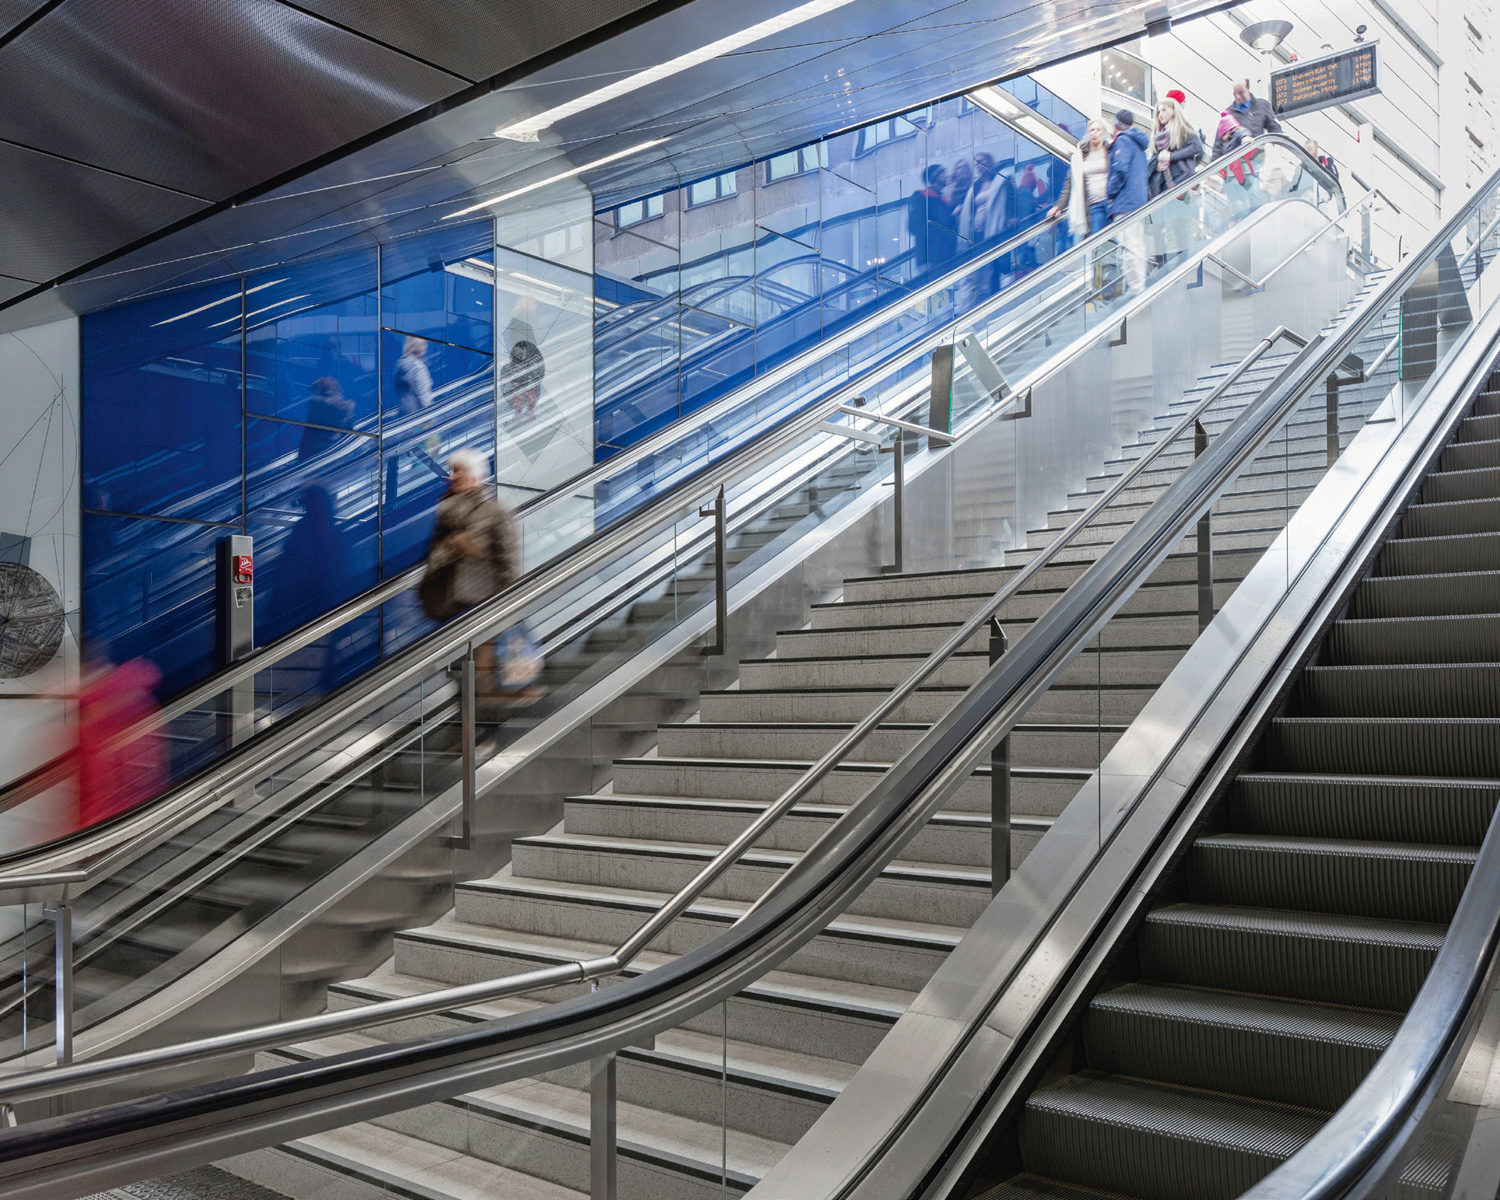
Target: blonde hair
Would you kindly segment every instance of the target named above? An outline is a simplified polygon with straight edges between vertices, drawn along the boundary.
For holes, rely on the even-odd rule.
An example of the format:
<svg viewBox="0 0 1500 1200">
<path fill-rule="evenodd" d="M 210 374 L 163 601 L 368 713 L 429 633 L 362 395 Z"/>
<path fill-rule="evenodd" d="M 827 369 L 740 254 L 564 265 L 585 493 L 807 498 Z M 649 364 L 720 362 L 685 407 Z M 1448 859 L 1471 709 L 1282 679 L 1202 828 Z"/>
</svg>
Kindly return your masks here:
<svg viewBox="0 0 1500 1200">
<path fill-rule="evenodd" d="M 1094 118 L 1089 120 L 1086 127 L 1082 153 L 1086 156 L 1093 149 L 1092 142 L 1092 135 L 1096 127 L 1101 132 L 1101 149 L 1107 149 L 1109 138 L 1109 128 L 1101 118 Z"/>
<path fill-rule="evenodd" d="M 1179 149 L 1193 137 L 1193 129 L 1182 114 L 1180 107 L 1175 100 L 1168 98 L 1160 101 L 1156 109 L 1157 129 L 1162 126 L 1161 114 L 1163 109 L 1169 110 L 1165 124 L 1169 132 L 1169 147 L 1174 150 Z"/>
</svg>

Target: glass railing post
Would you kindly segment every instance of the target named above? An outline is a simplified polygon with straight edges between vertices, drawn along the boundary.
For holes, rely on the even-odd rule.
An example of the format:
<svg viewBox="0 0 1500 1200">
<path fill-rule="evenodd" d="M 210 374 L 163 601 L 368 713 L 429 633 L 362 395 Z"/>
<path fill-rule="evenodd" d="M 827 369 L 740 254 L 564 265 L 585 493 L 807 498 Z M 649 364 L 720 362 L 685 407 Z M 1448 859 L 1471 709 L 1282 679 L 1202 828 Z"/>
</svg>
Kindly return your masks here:
<svg viewBox="0 0 1500 1200">
<path fill-rule="evenodd" d="M 54 950 L 55 970 L 54 993 L 56 1060 L 59 1065 L 69 1065 L 73 1059 L 73 984 L 74 980 L 73 961 L 74 948 L 71 904 L 65 896 L 54 903 L 44 906 L 44 915 L 54 924 Z"/>
<path fill-rule="evenodd" d="M 617 1056 L 613 1051 L 590 1061 L 590 1143 L 591 1157 L 590 1200 L 617 1200 L 617 1147 L 618 1125 L 617 1094 Z"/>
<path fill-rule="evenodd" d="M 1211 506 L 1199 520 L 1197 526 L 1197 565 L 1198 625 L 1200 634 L 1213 622 L 1215 612 L 1212 513 Z M 1208 435 L 1200 419 L 1194 421 L 1194 459 L 1199 457 L 1208 449 Z"/>
<path fill-rule="evenodd" d="M 471 847 L 476 796 L 476 705 L 476 656 L 471 643 L 466 649 L 460 668 L 460 695 L 461 781 L 461 826 L 457 846 L 466 850 Z"/>
<path fill-rule="evenodd" d="M 1012 782 L 1011 773 L 1010 735 L 998 740 L 991 754 L 991 894 L 998 894 L 1008 880 L 1011 868 Z M 988 659 L 991 666 L 998 662 L 1008 650 L 1008 638 L 998 617 L 990 617 Z"/>
<path fill-rule="evenodd" d="M 934 350 L 932 358 L 928 421 L 927 427 L 945 432 L 951 432 L 953 379 L 954 373 L 954 346 L 946 343 Z"/>
</svg>

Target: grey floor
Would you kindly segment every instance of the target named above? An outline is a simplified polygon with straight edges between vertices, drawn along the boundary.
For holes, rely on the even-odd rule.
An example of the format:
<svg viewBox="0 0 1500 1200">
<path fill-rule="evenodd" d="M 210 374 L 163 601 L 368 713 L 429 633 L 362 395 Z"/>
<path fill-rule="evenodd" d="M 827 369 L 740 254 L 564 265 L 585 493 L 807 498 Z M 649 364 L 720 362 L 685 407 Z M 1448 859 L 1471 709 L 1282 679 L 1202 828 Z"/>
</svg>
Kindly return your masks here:
<svg viewBox="0 0 1500 1200">
<path fill-rule="evenodd" d="M 287 1200 L 281 1194 L 239 1178 L 215 1167 L 202 1167 L 168 1177 L 131 1184 L 107 1193 L 96 1193 L 82 1200 L 199 1200 Z"/>
</svg>

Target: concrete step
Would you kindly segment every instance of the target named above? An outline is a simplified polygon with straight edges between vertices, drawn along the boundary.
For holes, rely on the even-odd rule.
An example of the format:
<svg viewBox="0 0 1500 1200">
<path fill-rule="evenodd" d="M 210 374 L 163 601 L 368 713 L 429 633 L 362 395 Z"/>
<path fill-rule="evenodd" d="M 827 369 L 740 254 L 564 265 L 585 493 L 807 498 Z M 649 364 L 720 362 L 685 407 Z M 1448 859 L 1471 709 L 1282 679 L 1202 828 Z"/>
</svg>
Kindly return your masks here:
<svg viewBox="0 0 1500 1200">
<path fill-rule="evenodd" d="M 758 759 L 780 757 L 815 759 L 830 750 L 853 726 L 829 724 L 788 725 L 783 723 L 713 724 L 686 722 L 661 725 L 658 732 L 658 753 L 677 758 Z M 1106 753 L 1124 732 L 1121 726 L 1047 725 L 1020 724 L 1011 733 L 1012 762 L 1020 766 L 1096 766 L 1102 746 Z M 894 762 L 914 745 L 929 727 L 924 724 L 887 724 L 870 731 L 851 753 L 859 761 Z"/>
<path fill-rule="evenodd" d="M 562 830 L 515 840 L 510 873 L 518 883 L 540 880 L 652 892 L 674 891 L 686 885 L 711 861 L 729 839 L 688 841 L 684 832 L 669 831 L 667 836 L 652 838 Z M 924 862 L 909 855 L 892 863 L 849 907 L 850 914 L 967 928 L 989 902 L 989 828 L 977 815 L 965 814 L 951 818 L 946 831 L 954 855 Z M 805 848 L 776 848 L 755 846 L 708 888 L 710 898 L 753 903 L 803 855 Z M 664 806 L 666 814 L 681 815 L 673 806 Z"/>
<path fill-rule="evenodd" d="M 777 657 L 806 658 L 872 654 L 929 654 L 954 634 L 958 624 L 903 624 L 827 629 L 805 629 L 778 632 L 776 639 Z M 1195 603 L 1193 608 L 1164 613 L 1136 612 L 1118 614 L 1110 623 L 1110 639 L 1129 645 L 1190 645 L 1199 633 Z M 990 632 L 983 625 L 961 644 L 961 650 L 988 651 Z M 1021 639 L 1031 626 L 1031 620 L 1013 618 L 1002 621 L 1012 645 Z"/>
<path fill-rule="evenodd" d="M 392 1113 L 370 1122 L 372 1128 L 515 1170 L 554 1185 L 586 1192 L 590 1185 L 590 1095 L 586 1087 L 569 1086 L 544 1078 L 502 1085 Z M 738 1192 L 747 1189 L 784 1155 L 787 1145 L 723 1126 L 721 1119 L 700 1120 L 621 1101 L 617 1103 L 617 1163 L 619 1196 L 653 1200 L 709 1200 L 722 1195 L 722 1168 L 727 1165 L 730 1181 Z M 380 1045 L 372 1039 L 351 1034 L 261 1056 L 266 1066 L 286 1065 Z M 727 1131 L 728 1162 L 724 1157 Z"/>
<path fill-rule="evenodd" d="M 460 924 L 571 940 L 598 939 L 616 946 L 629 937 L 671 896 L 666 890 L 642 890 L 546 879 L 518 878 L 506 871 L 499 876 L 458 886 L 454 919 Z M 921 989 L 965 931 L 960 928 L 899 919 L 844 913 L 785 962 L 788 968 L 800 973 L 857 984 L 876 984 L 914 991 Z M 750 902 L 704 897 L 697 901 L 656 939 L 655 946 L 669 954 L 689 954 L 723 933 L 748 910 Z"/>
<path fill-rule="evenodd" d="M 764 722 L 778 719 L 801 724 L 821 720 L 852 724 L 861 720 L 887 698 L 887 690 L 852 688 L 793 691 L 738 689 L 704 693 L 700 709 L 703 720 L 711 722 Z M 1053 687 L 1026 713 L 1029 720 L 1039 723 L 1103 722 L 1109 724 L 1127 724 L 1134 719 L 1152 693 L 1150 688 L 1084 689 Z M 948 713 L 964 692 L 963 688 L 921 688 L 896 707 L 890 718 L 893 722 L 935 722 Z"/>
<path fill-rule="evenodd" d="M 789 1144 L 802 1136 L 853 1075 L 853 1065 L 811 1054 L 798 1054 L 751 1042 L 723 1039 L 722 1034 L 676 1028 L 657 1035 L 654 1047 L 626 1047 L 618 1053 L 617 1083 L 619 1100 L 703 1121 L 726 1114 L 731 1128 Z M 543 1006 L 535 1000 L 520 997 L 381 1027 L 371 1033 L 385 1042 L 461 1031 L 483 1022 L 525 1014 Z M 340 1011 L 380 1001 L 427 994 L 437 987 L 431 981 L 384 973 L 330 989 L 330 1009 Z M 587 1064 L 578 1064 L 543 1076 L 553 1082 L 580 1088 L 588 1086 Z"/>
<path fill-rule="evenodd" d="M 612 796 L 710 798 L 772 802 L 801 779 L 813 761 L 745 760 L 738 762 L 710 759 L 672 759 L 657 756 L 615 760 Z M 1013 810 L 1031 817 L 1056 816 L 1088 780 L 1092 772 L 1075 768 L 1012 768 Z M 807 804 L 843 806 L 858 802 L 888 769 L 888 764 L 844 762 L 819 781 L 806 798 Z M 987 767 L 979 769 L 955 794 L 949 803 L 949 812 L 988 813 L 990 808 L 990 775 Z"/>
<path fill-rule="evenodd" d="M 728 1001 L 729 1037 L 800 1054 L 818 1055 L 854 1065 L 863 1062 L 914 998 L 915 991 L 884 984 L 863 984 L 787 970 L 768 972 Z M 616 945 L 469 926 L 449 920 L 396 936 L 393 970 L 443 985 L 490 980 L 545 966 L 576 962 L 612 952 Z M 621 978 L 628 978 L 672 961 L 677 956 L 649 949 L 639 956 Z M 713 1009 L 686 1022 L 684 1028 L 700 1032 L 721 1033 L 721 1014 Z M 532 998 L 543 1001 L 572 998 L 587 990 L 582 984 L 538 990 Z"/>
<path fill-rule="evenodd" d="M 1246 530 L 1214 530 L 1213 548 L 1216 559 L 1222 552 L 1239 551 L 1253 551 L 1259 556 L 1280 534 L 1282 527 L 1279 523 L 1275 528 L 1261 528 Z M 1059 553 L 1058 558 L 1097 558 L 1115 541 L 1112 537 L 1107 542 L 1071 545 Z M 1040 545 L 1007 551 L 1005 557 L 1006 566 L 1024 566 L 1043 553 L 1046 546 Z M 1174 554 L 1185 555 L 1196 552 L 1196 531 L 1180 540 Z"/>
</svg>

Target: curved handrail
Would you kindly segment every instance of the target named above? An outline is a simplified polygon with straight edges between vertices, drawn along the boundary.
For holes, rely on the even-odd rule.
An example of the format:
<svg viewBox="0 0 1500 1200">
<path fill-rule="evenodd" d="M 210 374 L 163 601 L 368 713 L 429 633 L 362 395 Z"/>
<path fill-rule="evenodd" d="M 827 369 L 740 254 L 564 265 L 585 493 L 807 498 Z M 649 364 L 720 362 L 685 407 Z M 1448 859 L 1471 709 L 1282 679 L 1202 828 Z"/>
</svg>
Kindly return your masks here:
<svg viewBox="0 0 1500 1200">
<path fill-rule="evenodd" d="M 987 672 L 958 706 L 927 732 L 787 877 L 787 884 L 709 944 L 608 990 L 463 1032 L 418 1039 L 97 1110 L 0 1134 L 0 1177 L 12 1180 L 10 1194 L 27 1198 L 65 1175 L 74 1187 L 108 1178 L 102 1139 L 129 1137 L 132 1172 L 151 1172 L 170 1155 L 179 1167 L 451 1095 L 560 1067 L 648 1037 L 734 994 L 823 929 L 929 819 L 928 807 L 916 800 L 966 776 L 973 741 L 1009 730 L 1070 660 L 1091 641 L 1121 601 L 1179 541 L 1184 531 L 1294 410 L 1301 395 L 1319 379 L 1328 354 L 1316 346 L 1305 351 L 1202 457 L 1034 624 L 1027 637 Z M 74 1171 L 66 1159 L 87 1144 L 90 1166 Z M 77 1077 L 66 1072 L 106 1068 L 103 1064 L 40 1073 L 57 1081 Z"/>
</svg>

